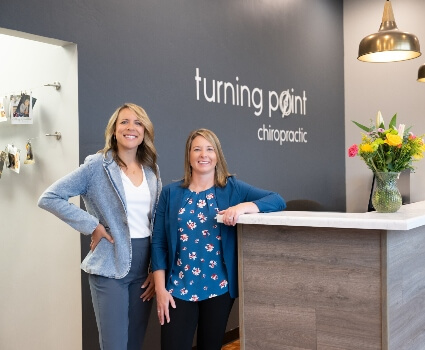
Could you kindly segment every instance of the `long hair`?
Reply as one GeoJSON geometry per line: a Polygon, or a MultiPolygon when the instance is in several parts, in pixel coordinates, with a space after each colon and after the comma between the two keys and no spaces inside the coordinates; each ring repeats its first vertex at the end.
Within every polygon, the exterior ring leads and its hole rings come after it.
{"type": "Polygon", "coordinates": [[[142,143],[138,147],[136,155],[137,160],[143,165],[150,167],[154,172],[157,177],[157,156],[156,149],[154,145],[154,128],[152,123],[144,109],[136,104],[130,103],[126,103],[117,108],[110,118],[105,130],[105,146],[100,152],[104,154],[111,150],[113,158],[119,166],[123,167],[127,166],[123,160],[119,157],[117,141],[115,136],[116,124],[119,114],[123,109],[127,108],[133,111],[144,128],[144,138],[142,143]]]}
{"type": "Polygon", "coordinates": [[[188,188],[191,182],[192,178],[192,169],[190,163],[190,153],[193,140],[198,136],[204,137],[213,147],[217,157],[217,162],[214,177],[214,182],[215,186],[224,187],[227,182],[227,178],[231,175],[228,170],[227,164],[224,156],[220,142],[217,136],[211,130],[205,129],[198,129],[191,132],[188,137],[186,143],[185,152],[184,175],[183,180],[182,187],[188,188]]]}

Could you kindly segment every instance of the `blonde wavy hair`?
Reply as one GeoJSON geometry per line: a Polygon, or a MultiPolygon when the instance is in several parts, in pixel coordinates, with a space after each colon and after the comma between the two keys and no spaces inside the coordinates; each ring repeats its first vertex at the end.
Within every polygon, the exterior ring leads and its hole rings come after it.
{"type": "Polygon", "coordinates": [[[136,157],[141,164],[149,167],[153,170],[156,176],[158,176],[157,171],[157,153],[154,144],[154,128],[152,123],[144,109],[136,104],[130,103],[126,103],[117,108],[110,118],[105,130],[105,146],[100,152],[105,154],[109,151],[112,151],[112,156],[116,163],[121,167],[125,167],[127,166],[118,154],[118,147],[115,135],[116,125],[119,114],[122,110],[127,108],[134,112],[144,128],[144,138],[142,143],[138,147],[136,157]]]}
{"type": "Polygon", "coordinates": [[[215,186],[224,187],[227,182],[227,178],[231,175],[228,170],[227,163],[224,156],[220,142],[218,138],[215,133],[210,130],[206,129],[198,129],[191,132],[188,137],[186,143],[185,152],[184,175],[183,180],[182,187],[188,188],[191,182],[192,178],[192,169],[190,163],[190,153],[193,140],[198,136],[204,137],[213,147],[215,151],[217,158],[217,162],[214,176],[214,180],[215,186]]]}

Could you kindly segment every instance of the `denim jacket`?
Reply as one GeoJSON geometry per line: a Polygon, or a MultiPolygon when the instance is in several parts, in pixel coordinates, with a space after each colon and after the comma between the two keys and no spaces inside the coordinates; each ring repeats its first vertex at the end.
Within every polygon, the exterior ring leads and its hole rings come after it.
{"type": "MultiPolygon", "coordinates": [[[[105,155],[99,153],[88,156],[80,167],[52,184],[39,198],[38,206],[52,213],[78,231],[90,236],[100,222],[114,239],[114,244],[105,239],[101,239],[94,251],[90,251],[83,261],[81,267],[85,272],[118,279],[125,277],[130,270],[132,255],[132,249],[127,214],[126,198],[118,164],[114,161],[110,151],[105,155]],[[83,200],[87,211],[68,202],[69,198],[80,195],[83,200]]],[[[160,177],[157,178],[151,168],[144,166],[145,173],[151,196],[151,232],[157,205],[162,186],[160,177]]]]}

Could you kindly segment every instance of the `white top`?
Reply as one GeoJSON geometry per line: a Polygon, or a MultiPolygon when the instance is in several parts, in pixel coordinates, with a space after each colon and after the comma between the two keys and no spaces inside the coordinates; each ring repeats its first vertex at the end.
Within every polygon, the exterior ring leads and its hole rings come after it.
{"type": "MultiPolygon", "coordinates": [[[[425,201],[404,205],[395,213],[379,213],[375,212],[357,213],[323,212],[293,211],[285,211],[270,213],[246,214],[240,216],[237,223],[244,224],[272,225],[318,227],[348,228],[369,229],[396,230],[408,230],[425,225],[425,201]]],[[[222,223],[222,215],[217,215],[217,221],[222,223]]]]}
{"type": "Polygon", "coordinates": [[[139,186],[135,186],[123,171],[121,169],[121,176],[123,183],[127,206],[127,212],[130,234],[131,238],[145,238],[151,236],[150,224],[151,214],[150,210],[151,206],[151,198],[149,188],[146,179],[145,173],[142,166],[143,176],[143,183],[139,186]]]}

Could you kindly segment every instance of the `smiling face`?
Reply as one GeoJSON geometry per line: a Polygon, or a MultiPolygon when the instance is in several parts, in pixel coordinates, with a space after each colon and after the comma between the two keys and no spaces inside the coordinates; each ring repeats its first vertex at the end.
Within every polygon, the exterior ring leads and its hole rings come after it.
{"type": "Polygon", "coordinates": [[[144,136],[144,127],[141,122],[138,118],[135,112],[128,108],[124,108],[119,112],[115,127],[115,136],[117,141],[118,151],[124,151],[137,150],[137,147],[143,142],[144,136]]]}
{"type": "Polygon", "coordinates": [[[192,176],[201,175],[212,175],[214,178],[215,168],[217,161],[217,156],[213,145],[202,136],[198,136],[193,139],[190,150],[190,163],[192,170],[192,176]]]}

